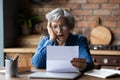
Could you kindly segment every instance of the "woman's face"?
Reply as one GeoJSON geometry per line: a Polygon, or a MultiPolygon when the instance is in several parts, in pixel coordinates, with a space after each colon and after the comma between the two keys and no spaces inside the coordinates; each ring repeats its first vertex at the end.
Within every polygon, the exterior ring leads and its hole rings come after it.
{"type": "Polygon", "coordinates": [[[52,22],[51,23],[51,27],[53,30],[53,31],[57,37],[58,40],[60,41],[64,41],[65,42],[67,40],[69,33],[71,29],[70,28],[65,22],[65,20],[61,19],[60,20],[52,22]]]}

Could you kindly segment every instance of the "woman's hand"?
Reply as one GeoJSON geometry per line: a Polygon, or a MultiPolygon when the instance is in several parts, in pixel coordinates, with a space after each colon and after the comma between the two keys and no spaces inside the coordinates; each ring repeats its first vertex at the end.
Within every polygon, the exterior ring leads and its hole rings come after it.
{"type": "Polygon", "coordinates": [[[47,26],[48,33],[50,37],[50,38],[51,41],[55,41],[56,40],[56,36],[51,27],[51,22],[49,20],[47,26]]]}
{"type": "Polygon", "coordinates": [[[81,58],[73,58],[71,61],[72,65],[77,68],[81,71],[85,69],[87,65],[87,63],[85,59],[81,58]]]}

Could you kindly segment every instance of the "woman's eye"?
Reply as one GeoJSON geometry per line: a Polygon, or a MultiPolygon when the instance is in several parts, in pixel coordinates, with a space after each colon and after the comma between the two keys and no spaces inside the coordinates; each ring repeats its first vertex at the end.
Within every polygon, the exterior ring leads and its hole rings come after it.
{"type": "Polygon", "coordinates": [[[63,26],[62,28],[63,30],[67,30],[67,26],[63,26]]]}
{"type": "Polygon", "coordinates": [[[51,27],[54,29],[55,29],[58,27],[56,26],[51,27]]]}

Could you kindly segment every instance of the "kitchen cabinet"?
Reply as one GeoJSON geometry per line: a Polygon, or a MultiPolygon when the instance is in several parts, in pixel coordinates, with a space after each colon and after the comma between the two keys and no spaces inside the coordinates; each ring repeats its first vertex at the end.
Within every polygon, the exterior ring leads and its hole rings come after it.
{"type": "Polygon", "coordinates": [[[92,54],[93,60],[94,62],[99,63],[103,66],[120,66],[120,50],[90,50],[91,54],[92,54]]]}
{"type": "Polygon", "coordinates": [[[17,53],[19,55],[18,62],[18,71],[23,71],[30,70],[32,66],[31,61],[31,59],[36,49],[37,48],[6,48],[5,47],[4,52],[7,57],[12,57],[10,56],[14,57],[17,53]]]}

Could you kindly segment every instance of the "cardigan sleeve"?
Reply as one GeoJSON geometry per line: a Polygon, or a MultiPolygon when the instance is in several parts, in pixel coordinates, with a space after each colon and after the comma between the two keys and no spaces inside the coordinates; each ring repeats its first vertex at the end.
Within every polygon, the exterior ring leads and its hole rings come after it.
{"type": "Polygon", "coordinates": [[[54,45],[54,42],[50,41],[49,38],[43,38],[40,42],[39,40],[38,46],[35,53],[32,58],[32,63],[34,67],[39,68],[46,68],[46,50],[47,46],[54,45]]]}
{"type": "Polygon", "coordinates": [[[84,71],[84,72],[93,68],[93,63],[92,58],[89,51],[87,40],[85,37],[81,36],[79,39],[79,58],[83,58],[86,59],[87,63],[87,65],[84,71]]]}

